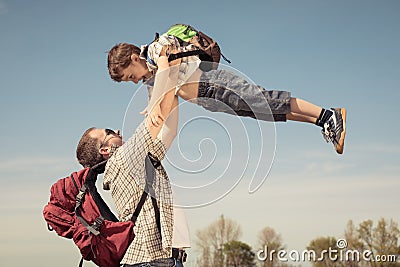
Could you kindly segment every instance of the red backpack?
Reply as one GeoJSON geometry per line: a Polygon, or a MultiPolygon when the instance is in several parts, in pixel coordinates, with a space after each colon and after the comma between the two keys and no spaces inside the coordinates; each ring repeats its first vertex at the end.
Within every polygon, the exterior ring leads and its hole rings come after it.
{"type": "MultiPolygon", "coordinates": [[[[82,256],[79,266],[82,266],[84,260],[91,261],[101,267],[119,267],[122,259],[125,253],[135,236],[133,229],[136,220],[146,199],[154,179],[155,173],[155,168],[161,164],[150,155],[145,159],[146,173],[146,186],[133,214],[131,221],[120,222],[111,211],[98,192],[95,185],[97,179],[97,175],[104,172],[106,161],[103,162],[91,168],[86,168],[78,172],[74,172],[70,176],[58,180],[51,188],[50,201],[44,208],[43,214],[50,231],[54,231],[60,236],[73,240],[80,251],[82,256]]],[[[154,198],[151,199],[155,210],[157,219],[159,219],[159,209],[154,198]]],[[[159,220],[156,225],[159,226],[159,220]]]]}

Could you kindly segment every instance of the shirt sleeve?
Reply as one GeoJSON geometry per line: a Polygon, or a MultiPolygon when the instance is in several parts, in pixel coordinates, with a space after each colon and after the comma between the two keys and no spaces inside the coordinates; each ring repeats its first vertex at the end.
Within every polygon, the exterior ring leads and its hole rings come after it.
{"type": "Polygon", "coordinates": [[[126,146],[130,147],[134,149],[128,149],[128,151],[138,150],[142,150],[142,148],[138,147],[135,148],[134,146],[143,146],[147,156],[147,152],[149,152],[154,156],[161,161],[164,157],[166,153],[166,149],[165,146],[162,141],[158,138],[157,138],[153,140],[147,127],[146,126],[145,121],[143,121],[139,127],[137,129],[135,133],[124,145],[128,145],[126,146]]]}
{"type": "Polygon", "coordinates": [[[146,140],[148,149],[147,151],[149,152],[159,160],[161,160],[160,161],[164,159],[166,152],[166,147],[162,141],[161,141],[158,136],[155,140],[152,139],[148,129],[146,126],[144,127],[146,132],[145,135],[146,140]]]}
{"type": "Polygon", "coordinates": [[[150,153],[161,161],[164,157],[166,153],[166,148],[162,141],[158,138],[153,140],[144,120],[138,127],[133,135],[120,147],[117,150],[108,161],[106,167],[105,176],[103,184],[104,189],[109,189],[115,178],[120,171],[129,172],[134,179],[139,179],[135,182],[142,185],[143,181],[139,178],[143,176],[145,158],[149,152],[150,153]]]}
{"type": "Polygon", "coordinates": [[[158,60],[160,56],[162,50],[165,45],[167,47],[166,54],[168,55],[179,48],[179,43],[175,37],[166,35],[161,35],[158,40],[150,44],[148,48],[148,56],[156,65],[158,64],[158,60]]]}

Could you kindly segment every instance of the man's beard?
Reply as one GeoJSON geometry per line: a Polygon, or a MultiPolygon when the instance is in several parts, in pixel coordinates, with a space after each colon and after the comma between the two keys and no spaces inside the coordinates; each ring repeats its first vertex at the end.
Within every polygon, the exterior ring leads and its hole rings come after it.
{"type": "Polygon", "coordinates": [[[111,157],[114,153],[120,146],[116,144],[112,144],[110,148],[109,157],[111,157]]]}

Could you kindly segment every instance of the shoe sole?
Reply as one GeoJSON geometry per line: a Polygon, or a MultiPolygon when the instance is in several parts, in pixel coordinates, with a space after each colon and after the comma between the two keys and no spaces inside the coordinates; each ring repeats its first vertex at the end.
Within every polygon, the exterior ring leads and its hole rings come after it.
{"type": "Polygon", "coordinates": [[[343,130],[340,137],[337,145],[335,145],[335,148],[338,154],[342,154],[344,150],[344,141],[346,133],[346,118],[347,112],[345,108],[340,108],[340,112],[342,117],[343,129],[343,130]]]}

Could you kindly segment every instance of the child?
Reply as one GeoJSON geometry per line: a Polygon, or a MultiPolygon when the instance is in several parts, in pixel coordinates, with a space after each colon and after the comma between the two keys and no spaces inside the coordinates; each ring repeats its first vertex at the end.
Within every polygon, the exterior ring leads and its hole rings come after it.
{"type": "MultiPolygon", "coordinates": [[[[156,104],[156,99],[169,89],[176,88],[176,94],[185,100],[194,102],[208,110],[216,112],[224,112],[241,116],[246,116],[267,121],[284,121],[288,120],[311,123],[321,127],[323,136],[327,142],[332,142],[337,153],[342,154],[344,149],[344,141],[346,133],[346,108],[339,108],[325,109],[298,98],[292,98],[290,92],[273,90],[269,91],[260,86],[252,84],[232,72],[225,70],[218,70],[202,71],[199,67],[200,61],[198,56],[185,57],[169,62],[167,57],[178,52],[188,51],[197,49],[192,45],[182,45],[176,37],[164,34],[151,44],[140,48],[132,44],[122,43],[116,45],[108,52],[108,68],[111,78],[116,82],[129,81],[136,83],[143,81],[149,85],[149,108],[156,104]],[[153,85],[155,91],[151,91],[153,85]]],[[[154,125],[158,125],[159,121],[164,119],[160,114],[160,109],[155,106],[148,116],[154,125]]]]}

